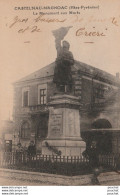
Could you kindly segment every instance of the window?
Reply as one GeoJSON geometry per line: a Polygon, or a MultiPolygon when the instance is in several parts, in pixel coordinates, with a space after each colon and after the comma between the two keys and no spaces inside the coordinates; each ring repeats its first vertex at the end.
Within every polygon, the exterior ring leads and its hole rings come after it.
{"type": "Polygon", "coordinates": [[[44,85],[39,85],[38,88],[38,104],[46,104],[47,92],[47,84],[42,84],[44,85]]]}
{"type": "Polygon", "coordinates": [[[22,106],[25,107],[29,106],[29,89],[30,88],[26,87],[22,89],[22,106]]]}
{"type": "Polygon", "coordinates": [[[28,106],[28,91],[25,91],[23,94],[23,106],[26,106],[24,107],[28,106]]]}
{"type": "Polygon", "coordinates": [[[95,98],[98,98],[103,99],[104,97],[104,89],[100,87],[98,88],[96,88],[95,91],[95,98]]]}
{"type": "Polygon", "coordinates": [[[40,89],[40,104],[46,104],[46,89],[40,89]]]}
{"type": "Polygon", "coordinates": [[[24,138],[29,138],[30,136],[30,130],[29,123],[28,122],[24,122],[21,127],[21,137],[24,138]]]}

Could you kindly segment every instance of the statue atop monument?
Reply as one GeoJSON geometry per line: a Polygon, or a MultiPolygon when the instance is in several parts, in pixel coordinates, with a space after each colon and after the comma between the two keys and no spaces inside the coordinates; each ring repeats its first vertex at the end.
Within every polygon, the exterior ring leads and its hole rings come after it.
{"type": "Polygon", "coordinates": [[[54,38],[55,36],[55,41],[57,53],[56,64],[55,63],[54,75],[53,82],[56,83],[57,89],[62,92],[70,92],[72,88],[72,78],[71,67],[74,63],[74,60],[72,52],[69,51],[70,46],[69,42],[65,41],[66,40],[62,41],[63,40],[65,36],[68,32],[71,27],[72,26],[68,27],[62,27],[54,31],[53,32],[54,38]],[[62,47],[61,44],[61,40],[62,42],[62,47]]]}

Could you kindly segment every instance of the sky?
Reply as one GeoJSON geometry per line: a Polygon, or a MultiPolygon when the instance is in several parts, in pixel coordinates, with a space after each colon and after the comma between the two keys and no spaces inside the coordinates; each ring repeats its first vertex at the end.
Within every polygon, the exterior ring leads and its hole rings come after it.
{"type": "Polygon", "coordinates": [[[49,64],[55,60],[56,56],[55,41],[51,31],[63,27],[72,26],[65,38],[70,44],[70,48],[76,60],[86,63],[115,75],[117,71],[120,72],[120,16],[119,12],[120,8],[120,0],[106,0],[108,1],[100,0],[75,0],[74,2],[70,0],[33,0],[5,0],[7,1],[1,0],[0,3],[0,44],[0,92],[0,119],[5,119],[12,118],[13,96],[13,83],[23,77],[49,64]],[[56,6],[63,7],[67,6],[67,9],[37,10],[31,11],[33,10],[15,10],[15,7],[36,6],[56,6]],[[39,11],[48,12],[59,12],[59,15],[56,14],[43,16],[39,15],[39,11]],[[86,7],[91,6],[97,7],[98,8],[84,9],[80,7],[82,6],[86,7]],[[80,8],[78,9],[70,9],[70,6],[75,6],[80,8]],[[97,32],[94,37],[91,32],[97,32]],[[37,23],[36,20],[39,17],[41,17],[37,23]],[[36,27],[39,32],[35,32],[36,27]],[[72,10],[72,14],[68,13],[72,10]],[[52,22],[48,21],[50,18],[52,22]]]}

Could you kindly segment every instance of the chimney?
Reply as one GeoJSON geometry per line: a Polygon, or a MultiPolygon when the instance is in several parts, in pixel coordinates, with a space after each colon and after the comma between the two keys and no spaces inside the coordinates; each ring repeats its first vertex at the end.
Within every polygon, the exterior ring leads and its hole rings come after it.
{"type": "Polygon", "coordinates": [[[116,74],[116,78],[119,79],[120,77],[120,73],[118,71],[116,74]]]}

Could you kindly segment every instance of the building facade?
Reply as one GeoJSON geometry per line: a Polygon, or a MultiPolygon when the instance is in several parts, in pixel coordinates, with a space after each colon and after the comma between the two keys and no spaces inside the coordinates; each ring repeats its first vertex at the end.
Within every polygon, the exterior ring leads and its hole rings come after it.
{"type": "MultiPolygon", "coordinates": [[[[100,153],[106,153],[113,152],[117,153],[120,152],[120,143],[119,145],[120,137],[119,133],[120,129],[120,120],[119,122],[120,114],[119,94],[120,86],[120,82],[119,78],[112,75],[108,73],[88,65],[81,62],[75,61],[74,65],[72,68],[72,75],[73,83],[72,90],[70,93],[74,96],[79,97],[80,107],[79,105],[80,123],[80,127],[81,135],[86,144],[88,148],[92,140],[96,140],[100,153]]],[[[51,97],[58,93],[56,87],[55,83],[53,81],[54,70],[55,66],[55,62],[37,71],[14,83],[14,109],[13,116],[15,125],[14,134],[15,139],[14,141],[16,146],[20,142],[23,147],[28,147],[30,140],[34,141],[38,152],[42,152],[42,143],[48,135],[48,130],[49,110],[48,105],[51,97]]]]}

